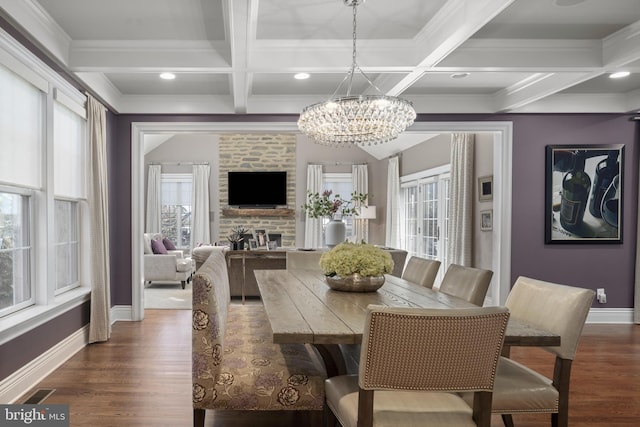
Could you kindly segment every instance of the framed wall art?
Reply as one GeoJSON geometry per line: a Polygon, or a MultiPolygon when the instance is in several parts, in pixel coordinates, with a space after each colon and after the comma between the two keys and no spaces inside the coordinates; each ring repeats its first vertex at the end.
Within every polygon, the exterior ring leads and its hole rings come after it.
{"type": "Polygon", "coordinates": [[[492,230],[493,220],[492,210],[485,210],[480,212],[481,219],[480,223],[480,227],[482,231],[490,231],[492,230]]]}
{"type": "Polygon", "coordinates": [[[478,178],[478,191],[479,201],[488,201],[492,200],[493,196],[493,176],[484,176],[478,178]]]}
{"type": "Polygon", "coordinates": [[[545,243],[622,243],[623,182],[624,168],[624,145],[551,145],[546,147],[545,234],[545,243]]]}

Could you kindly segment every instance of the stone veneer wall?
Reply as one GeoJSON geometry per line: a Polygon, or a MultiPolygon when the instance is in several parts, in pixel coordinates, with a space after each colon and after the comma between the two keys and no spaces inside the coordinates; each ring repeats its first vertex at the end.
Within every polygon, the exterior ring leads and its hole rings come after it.
{"type": "MultiPolygon", "coordinates": [[[[220,136],[219,145],[220,164],[219,189],[220,205],[221,209],[228,208],[228,171],[287,171],[287,195],[288,207],[295,210],[296,145],[296,135],[280,134],[227,134],[220,136]]],[[[283,217],[252,216],[248,217],[224,217],[220,211],[220,235],[218,240],[226,240],[231,228],[241,224],[253,232],[254,228],[264,228],[269,233],[278,233],[282,235],[282,247],[295,246],[295,216],[283,217]]]]}

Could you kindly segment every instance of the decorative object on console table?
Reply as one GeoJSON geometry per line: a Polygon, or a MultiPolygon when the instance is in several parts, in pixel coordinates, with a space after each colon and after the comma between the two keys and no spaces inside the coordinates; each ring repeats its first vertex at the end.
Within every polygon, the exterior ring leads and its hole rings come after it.
{"type": "Polygon", "coordinates": [[[366,292],[375,291],[383,285],[385,280],[385,275],[393,272],[394,262],[389,252],[369,244],[344,242],[323,254],[320,259],[320,265],[325,275],[326,282],[329,287],[335,290],[355,292],[366,292]]]}
{"type": "Polygon", "coordinates": [[[371,205],[367,206],[363,206],[359,208],[356,217],[356,219],[360,220],[365,221],[364,234],[364,241],[368,243],[369,239],[368,240],[369,232],[369,220],[376,219],[376,206],[371,205]]]}
{"type": "Polygon", "coordinates": [[[353,192],[350,199],[344,199],[338,194],[333,195],[332,190],[326,190],[321,193],[314,193],[309,191],[307,194],[307,202],[301,206],[302,210],[307,213],[312,218],[325,218],[329,220],[325,228],[325,244],[330,247],[334,247],[338,243],[344,242],[346,235],[346,227],[341,218],[351,215],[356,215],[362,207],[367,207],[366,202],[368,198],[367,194],[353,192]]]}
{"type": "Polygon", "coordinates": [[[259,229],[255,228],[254,231],[253,235],[255,240],[256,240],[258,249],[268,249],[269,237],[268,233],[267,233],[266,229],[259,229]]]}
{"type": "Polygon", "coordinates": [[[243,226],[239,225],[231,229],[231,233],[227,236],[230,243],[230,248],[233,250],[240,250],[244,249],[244,235],[248,230],[243,226]]]}
{"type": "Polygon", "coordinates": [[[545,238],[546,243],[622,243],[622,188],[624,165],[624,145],[561,145],[547,146],[546,151],[545,238]]]}

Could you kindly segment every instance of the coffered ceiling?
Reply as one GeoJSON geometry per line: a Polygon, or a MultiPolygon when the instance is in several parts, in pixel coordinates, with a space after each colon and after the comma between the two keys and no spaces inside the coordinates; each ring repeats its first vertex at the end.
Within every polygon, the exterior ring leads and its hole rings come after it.
{"type": "MultiPolygon", "coordinates": [[[[298,114],[306,105],[325,100],[336,90],[351,63],[352,9],[337,0],[0,0],[0,14],[19,28],[119,113],[217,113],[226,114],[285,113],[298,114]],[[175,73],[175,80],[161,80],[158,74],[168,71],[175,73]],[[311,74],[307,80],[293,79],[298,71],[311,74]]],[[[368,0],[357,9],[357,62],[382,92],[410,99],[419,113],[572,112],[608,112],[623,113],[640,111],[640,0],[368,0]],[[631,74],[623,79],[609,79],[609,72],[628,70],[631,74]]],[[[365,82],[356,80],[353,94],[365,90],[365,82]]]]}

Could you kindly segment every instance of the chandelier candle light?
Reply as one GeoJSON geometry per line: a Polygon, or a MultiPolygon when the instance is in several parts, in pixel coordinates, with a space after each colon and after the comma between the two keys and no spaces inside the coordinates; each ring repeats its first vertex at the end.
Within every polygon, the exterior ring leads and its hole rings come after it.
{"type": "Polygon", "coordinates": [[[368,146],[386,142],[394,139],[415,121],[416,115],[411,102],[395,97],[385,95],[366,75],[358,65],[356,61],[356,13],[358,5],[364,3],[364,0],[343,0],[345,5],[353,7],[353,39],[352,62],[350,69],[345,77],[329,100],[307,106],[302,112],[298,121],[299,130],[314,140],[314,142],[326,145],[342,147],[351,146],[368,146]],[[351,95],[353,79],[357,70],[377,93],[376,95],[351,95]],[[347,91],[345,96],[338,96],[338,92],[347,81],[347,91]]]}

